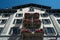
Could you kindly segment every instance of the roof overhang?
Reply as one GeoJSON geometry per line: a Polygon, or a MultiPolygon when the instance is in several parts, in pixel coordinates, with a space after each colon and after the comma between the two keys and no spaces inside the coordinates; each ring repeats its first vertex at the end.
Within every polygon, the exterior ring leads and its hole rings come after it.
{"type": "Polygon", "coordinates": [[[60,13],[60,9],[47,9],[46,11],[49,13],[60,13]]]}
{"type": "Polygon", "coordinates": [[[51,13],[60,13],[60,9],[50,9],[52,8],[48,6],[40,5],[31,3],[29,4],[28,4],[17,6],[12,7],[12,9],[0,9],[0,13],[13,13],[17,12],[17,9],[28,7],[36,7],[44,9],[46,9],[46,12],[51,13]]]}
{"type": "Polygon", "coordinates": [[[31,7],[36,7],[46,9],[50,9],[52,8],[48,6],[40,5],[31,3],[29,4],[28,4],[17,6],[12,7],[12,9],[18,9],[28,7],[33,6],[31,7]]]}
{"type": "Polygon", "coordinates": [[[14,13],[18,11],[14,9],[0,9],[0,13],[14,13]]]}

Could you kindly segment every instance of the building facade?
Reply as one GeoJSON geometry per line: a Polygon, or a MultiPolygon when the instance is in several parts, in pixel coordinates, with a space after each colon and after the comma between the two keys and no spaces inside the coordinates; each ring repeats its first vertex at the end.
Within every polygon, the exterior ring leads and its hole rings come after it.
{"type": "MultiPolygon", "coordinates": [[[[26,40],[26,39],[24,39],[22,38],[22,39],[10,39],[10,37],[5,37],[5,36],[12,36],[13,35],[16,36],[17,34],[22,35],[22,34],[25,35],[26,34],[30,36],[33,34],[35,36],[36,35],[39,36],[38,38],[40,38],[40,39],[37,39],[35,38],[34,39],[32,38],[32,39],[30,39],[30,40],[59,40],[60,39],[60,9],[51,9],[51,7],[48,6],[38,5],[38,4],[32,4],[32,3],[31,4],[26,4],[27,5],[15,6],[15,7],[12,7],[12,9],[5,8],[5,9],[0,9],[0,35],[1,35],[1,37],[0,40],[26,40]],[[24,33],[26,33],[24,34],[24,33]],[[36,33],[36,34],[35,34],[36,33]],[[38,34],[37,33],[38,33],[38,34]],[[2,37],[3,36],[3,37],[2,37]],[[41,37],[41,38],[40,37],[41,37]]],[[[29,40],[28,38],[27,40],[29,40]]],[[[19,36],[19,37],[21,37],[19,36]]],[[[16,37],[17,38],[17,37],[16,37]]]]}

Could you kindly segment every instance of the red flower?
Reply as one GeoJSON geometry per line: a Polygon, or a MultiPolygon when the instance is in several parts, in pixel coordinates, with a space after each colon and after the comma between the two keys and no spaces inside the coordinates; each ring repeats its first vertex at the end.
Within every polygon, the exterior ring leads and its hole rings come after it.
{"type": "Polygon", "coordinates": [[[22,29],[22,32],[30,32],[30,30],[24,29],[22,29]]]}
{"type": "Polygon", "coordinates": [[[43,29],[38,30],[40,29],[36,29],[35,31],[36,33],[41,32],[43,32],[43,29]]]}
{"type": "Polygon", "coordinates": [[[36,34],[37,33],[41,31],[38,29],[35,30],[36,34]]]}

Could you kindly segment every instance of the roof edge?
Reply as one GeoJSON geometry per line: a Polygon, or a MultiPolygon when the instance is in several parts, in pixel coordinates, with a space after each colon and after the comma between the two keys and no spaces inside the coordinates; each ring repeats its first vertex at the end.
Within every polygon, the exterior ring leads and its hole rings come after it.
{"type": "Polygon", "coordinates": [[[11,9],[16,9],[28,7],[32,6],[35,7],[47,9],[51,9],[51,7],[47,6],[41,5],[30,3],[31,4],[26,4],[18,6],[11,7],[13,8],[11,9]]]}
{"type": "Polygon", "coordinates": [[[60,13],[60,9],[47,9],[46,11],[50,13],[60,13]]]}
{"type": "Polygon", "coordinates": [[[0,13],[14,13],[18,11],[14,9],[0,9],[0,13]]]}

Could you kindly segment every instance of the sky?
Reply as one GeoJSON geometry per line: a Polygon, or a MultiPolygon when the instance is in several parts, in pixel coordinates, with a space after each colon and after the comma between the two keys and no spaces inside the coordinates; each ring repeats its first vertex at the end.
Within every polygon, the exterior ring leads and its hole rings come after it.
{"type": "Polygon", "coordinates": [[[53,10],[54,9],[60,9],[60,0],[0,0],[0,9],[7,8],[12,8],[13,6],[17,6],[27,4],[32,3],[41,5],[40,4],[42,5],[51,6],[53,10]]]}

